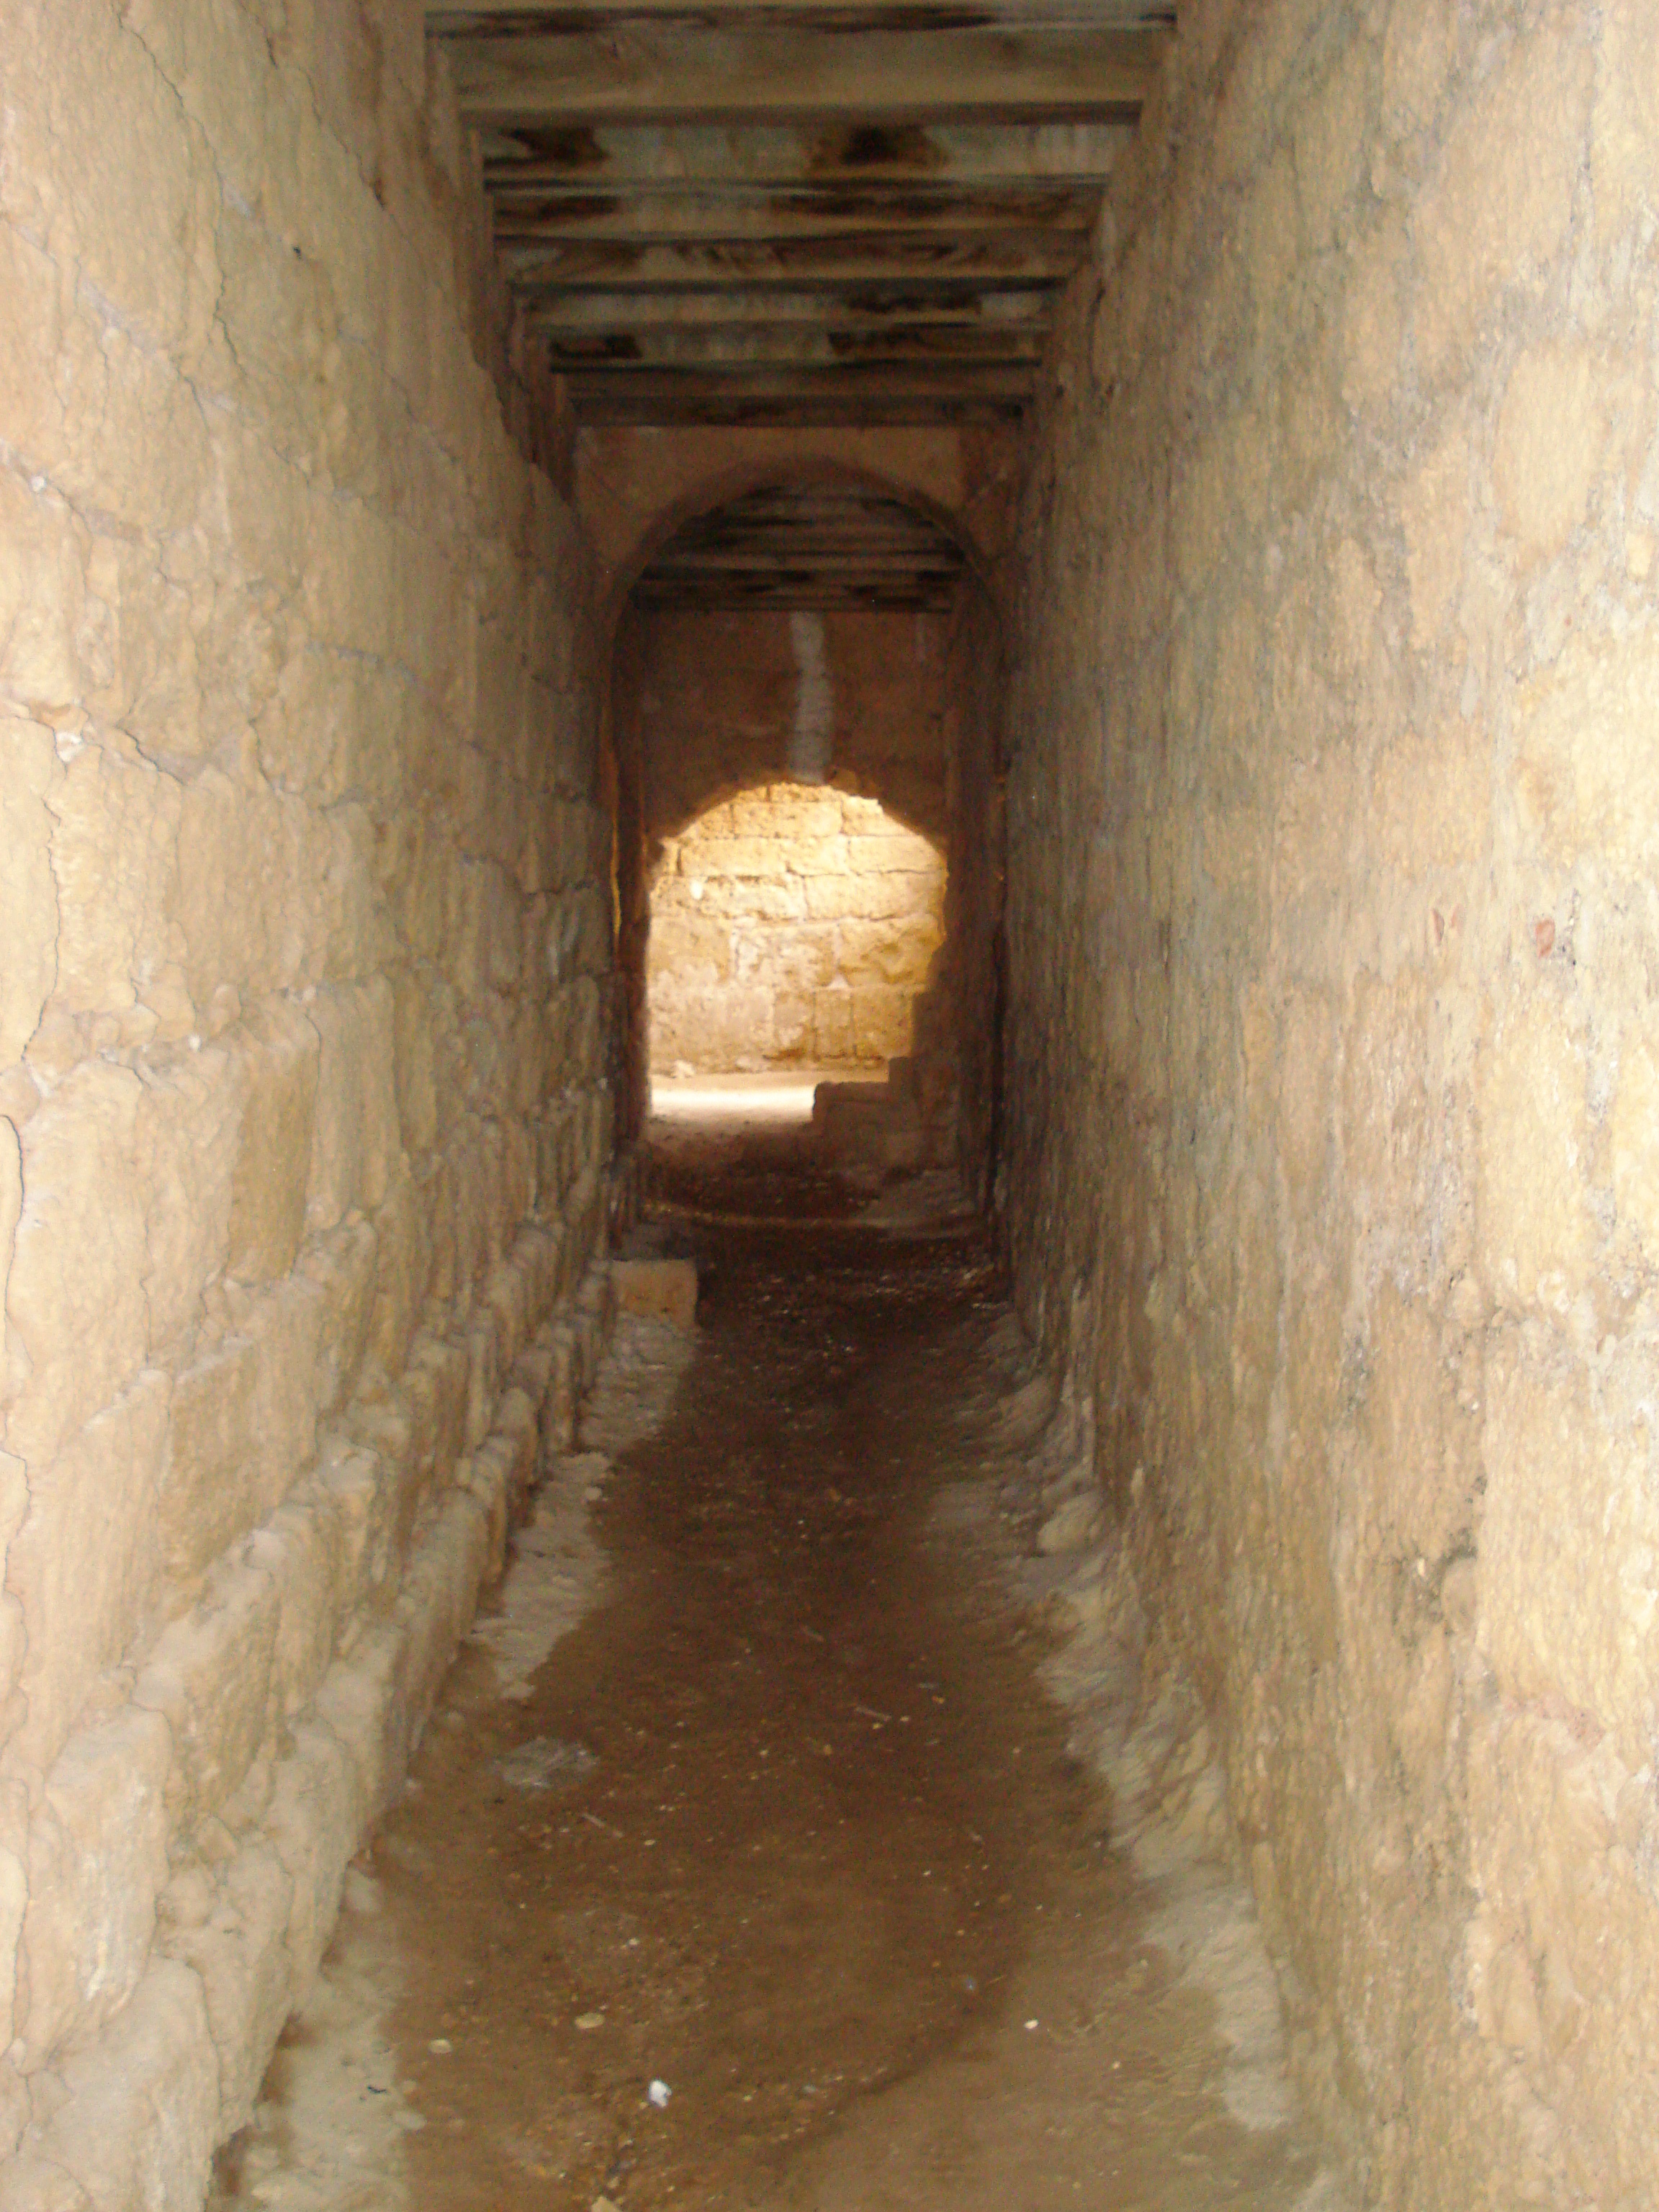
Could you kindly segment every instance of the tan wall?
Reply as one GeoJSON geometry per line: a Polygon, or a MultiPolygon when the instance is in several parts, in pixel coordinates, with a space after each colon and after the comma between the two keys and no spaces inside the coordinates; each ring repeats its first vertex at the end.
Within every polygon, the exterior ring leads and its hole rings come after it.
{"type": "Polygon", "coordinates": [[[947,829],[945,668],[946,625],[941,616],[856,612],[793,618],[788,614],[653,611],[635,618],[635,741],[641,759],[646,836],[653,842],[679,833],[711,803],[795,769],[794,751],[812,738],[805,726],[823,717],[819,773],[853,793],[874,798],[910,827],[940,839],[947,829]]]}
{"type": "Polygon", "coordinates": [[[809,787],[773,783],[710,809],[679,836],[667,839],[652,884],[648,977],[653,1070],[726,1072],[798,1063],[874,1066],[909,1050],[912,1007],[943,937],[945,863],[928,841],[888,817],[877,802],[809,787]]]}
{"type": "Polygon", "coordinates": [[[118,9],[107,0],[16,0],[0,46],[0,1285],[5,1308],[0,1425],[0,2147],[6,2203],[118,2205],[197,2201],[211,2145],[245,2119],[274,2036],[313,1970],[362,1826],[390,1791],[537,1450],[537,1421],[592,1328],[552,1331],[599,1236],[610,1102],[601,1082],[609,959],[608,826],[592,805],[595,723],[581,544],[568,510],[507,435],[544,428],[483,274],[481,215],[441,83],[428,81],[420,9],[118,9]]]}
{"type": "Polygon", "coordinates": [[[1099,280],[1073,289],[1029,487],[1011,736],[1011,1225],[1026,1306],[1094,1395],[1102,1480],[1120,1511],[1164,1662],[1185,1669],[1216,1715],[1239,1836],[1298,2012],[1303,2059],[1333,2115],[1347,2114],[1378,2205],[1646,2204],[1659,2141],[1659,1832],[1656,1297],[1659,1297],[1659,910],[1656,910],[1659,328],[1659,17],[1646,0],[1503,9],[1426,1],[1258,9],[1185,7],[1169,104],[1114,191],[1099,280]]]}

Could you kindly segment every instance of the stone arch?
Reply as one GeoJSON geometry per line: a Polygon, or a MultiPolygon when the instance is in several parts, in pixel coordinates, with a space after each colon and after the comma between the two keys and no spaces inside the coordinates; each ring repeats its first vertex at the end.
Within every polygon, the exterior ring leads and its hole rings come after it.
{"type": "Polygon", "coordinates": [[[900,501],[935,522],[959,544],[970,571],[994,605],[1000,605],[996,567],[1009,522],[1007,498],[978,483],[960,434],[953,430],[827,428],[659,434],[628,431],[589,435],[578,455],[579,498],[596,563],[595,596],[606,639],[613,636],[635,583],[656,553],[687,523],[754,490],[786,481],[852,483],[900,501]]]}
{"type": "Polygon", "coordinates": [[[1000,998],[995,988],[1002,903],[1001,815],[994,696],[1003,626],[991,550],[969,525],[959,478],[917,483],[917,471],[888,466],[880,453],[790,442],[723,454],[719,465],[668,475],[653,490],[649,514],[637,512],[609,574],[609,733],[616,799],[616,902],[621,996],[617,1095],[619,1127],[630,1135],[642,1129],[648,1098],[650,887],[664,837],[728,794],[789,773],[783,734],[804,670],[790,667],[789,628],[762,614],[641,604],[635,586],[678,533],[750,495],[775,487],[844,486],[901,504],[942,533],[962,555],[961,580],[950,611],[906,614],[849,608],[817,614],[837,699],[833,752],[824,773],[834,791],[872,799],[945,854],[947,874],[945,938],[925,1001],[928,1061],[937,1083],[963,1099],[962,1158],[969,1188],[985,1187],[1000,998]],[[732,707],[732,670],[740,668],[749,700],[732,707]],[[736,726],[765,733],[746,750],[731,738],[736,726]],[[882,750],[908,713],[910,743],[882,750]]]}

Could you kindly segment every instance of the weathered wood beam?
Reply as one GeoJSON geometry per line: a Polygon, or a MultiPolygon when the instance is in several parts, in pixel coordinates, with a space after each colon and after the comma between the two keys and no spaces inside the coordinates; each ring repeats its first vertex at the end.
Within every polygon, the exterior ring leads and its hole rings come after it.
{"type": "Polygon", "coordinates": [[[554,339],[549,343],[549,364],[561,374],[603,370],[634,374],[665,368],[750,370],[799,365],[827,368],[885,362],[937,365],[976,362],[1035,364],[1041,356],[1043,335],[1041,331],[902,326],[868,332],[825,332],[801,324],[726,330],[699,328],[621,332],[598,338],[580,336],[554,339]]]}
{"type": "Polygon", "coordinates": [[[884,366],[867,372],[852,366],[720,374],[658,369],[631,375],[581,374],[568,379],[568,389],[580,419],[592,423],[943,423],[1012,419],[1024,410],[1034,382],[1029,369],[963,366],[945,373],[884,366]]]}
{"type": "Polygon", "coordinates": [[[692,583],[648,588],[636,584],[633,597],[642,605],[690,611],[745,610],[770,611],[845,611],[913,612],[944,612],[951,606],[959,580],[947,586],[861,585],[809,578],[804,579],[738,580],[706,588],[692,583]]]}
{"type": "Polygon", "coordinates": [[[455,5],[439,1],[424,10],[428,35],[446,40],[471,36],[513,37],[562,35],[586,29],[613,30],[629,25],[684,25],[696,28],[830,28],[843,33],[870,29],[933,30],[968,27],[993,29],[1061,28],[1096,34],[1107,31],[1169,33],[1176,21],[1173,0],[494,0],[483,6],[455,5]]]}
{"type": "Polygon", "coordinates": [[[892,187],[763,191],[727,194],[617,195],[596,191],[497,198],[493,233],[501,250],[574,237],[637,241],[831,237],[902,228],[918,234],[970,234],[1043,229],[1087,234],[1097,211],[1097,193],[1051,185],[1023,189],[1006,185],[972,192],[892,187]]]}
{"type": "Polygon", "coordinates": [[[553,36],[457,35],[446,40],[463,114],[474,124],[514,124],[556,118],[566,123],[823,124],[855,119],[861,124],[1133,120],[1156,67],[1162,38],[1146,32],[871,31],[850,37],[831,33],[631,28],[553,36]]]}
{"type": "Polygon", "coordinates": [[[658,245],[595,240],[505,246],[500,255],[504,274],[532,307],[549,293],[599,283],[625,289],[710,289],[892,283],[925,278],[957,282],[1063,280],[1077,268],[1087,247],[1074,233],[1005,233],[958,238],[907,232],[805,240],[682,241],[658,245]]]}
{"type": "Polygon", "coordinates": [[[605,289],[543,294],[526,314],[528,326],[540,335],[596,334],[700,327],[726,328],[796,324],[836,331],[879,330],[896,324],[955,328],[1045,328],[1054,296],[1053,283],[1012,286],[1002,290],[956,284],[936,287],[842,287],[816,290],[727,289],[673,293],[605,289]]]}
{"type": "Polygon", "coordinates": [[[802,184],[926,182],[961,186],[1024,181],[1103,185],[1132,134],[1126,125],[1058,124],[996,127],[848,125],[813,130],[763,127],[738,130],[700,126],[594,127],[549,122],[484,133],[485,183],[491,189],[566,185],[610,190],[792,186],[802,184]]]}

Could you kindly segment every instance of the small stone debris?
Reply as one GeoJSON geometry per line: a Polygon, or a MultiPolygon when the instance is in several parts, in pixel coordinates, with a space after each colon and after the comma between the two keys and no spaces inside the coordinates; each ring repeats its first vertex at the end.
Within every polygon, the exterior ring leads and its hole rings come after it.
{"type": "Polygon", "coordinates": [[[647,2090],[647,2099],[652,2106],[659,2110],[665,2108],[671,2099],[672,2092],[669,2085],[659,2079],[652,2079],[647,2090]]]}
{"type": "Polygon", "coordinates": [[[605,2016],[603,2012],[591,2011],[577,2016],[574,2024],[579,2032],[590,2033],[604,2027],[605,2016]]]}
{"type": "Polygon", "coordinates": [[[572,1785],[586,1777],[597,1763],[592,1753],[580,1744],[540,1735],[527,1741],[499,1761],[496,1769],[502,1780],[514,1788],[529,1793],[572,1785]]]}
{"type": "Polygon", "coordinates": [[[428,2045],[428,2053],[437,2056],[447,2056],[452,2053],[453,2046],[450,2039],[444,2037],[431,2039],[428,2045]]]}

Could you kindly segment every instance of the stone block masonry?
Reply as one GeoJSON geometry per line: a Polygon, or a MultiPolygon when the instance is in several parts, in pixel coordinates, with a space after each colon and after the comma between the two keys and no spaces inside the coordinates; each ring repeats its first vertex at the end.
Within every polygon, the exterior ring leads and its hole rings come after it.
{"type": "Polygon", "coordinates": [[[597,714],[584,544],[539,456],[558,459],[558,422],[499,305],[472,167],[417,7],[17,0],[0,46],[0,2203],[115,2211],[200,2200],[213,2148],[245,2119],[274,2040],[328,1939],[345,1863],[390,1793],[548,1438],[559,1442],[608,1314],[602,1254],[611,1140],[609,823],[596,802],[597,714]]]}
{"type": "Polygon", "coordinates": [[[1010,723],[1009,1222],[1024,1308],[1096,1421],[1096,1465],[1164,1665],[1201,1695],[1222,1750],[1236,1838],[1281,1965],[1303,2068],[1381,2207],[1644,2205],[1656,2202],[1659,2025],[1659,1517],[1650,1411],[1659,1394],[1655,879],[1659,647],[1659,16],[1647,1],[1273,5],[1193,0],[1133,161],[1115,177],[1095,269],[1070,295],[1028,485],[1010,723]]]}
{"type": "Polygon", "coordinates": [[[913,1008],[942,943],[945,865],[929,841],[887,815],[877,801],[811,786],[767,784],[709,809],[680,836],[665,839],[653,883],[647,973],[653,1068],[729,1072],[792,1064],[878,1066],[910,1048],[913,1008]]]}

